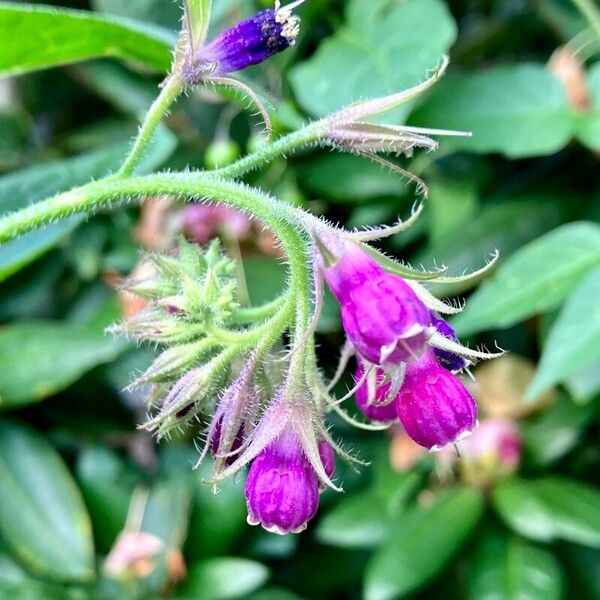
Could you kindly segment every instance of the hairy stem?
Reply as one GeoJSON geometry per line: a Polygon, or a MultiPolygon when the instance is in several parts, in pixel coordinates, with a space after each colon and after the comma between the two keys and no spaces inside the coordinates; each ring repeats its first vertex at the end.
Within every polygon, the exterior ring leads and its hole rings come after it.
{"type": "Polygon", "coordinates": [[[138,134],[129,153],[117,174],[117,177],[125,178],[131,175],[142,157],[157,127],[172,105],[182,92],[184,88],[184,84],[180,77],[176,74],[171,74],[165,81],[163,86],[159,94],[149,109],[142,123],[138,134]]]}
{"type": "Polygon", "coordinates": [[[584,17],[588,21],[598,38],[600,39],[600,8],[591,0],[573,0],[573,2],[584,17]]]}

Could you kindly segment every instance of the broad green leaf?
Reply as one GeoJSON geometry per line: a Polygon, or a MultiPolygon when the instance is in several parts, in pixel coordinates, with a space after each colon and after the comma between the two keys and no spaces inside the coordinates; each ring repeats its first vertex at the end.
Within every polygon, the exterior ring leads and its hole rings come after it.
{"type": "Polygon", "coordinates": [[[551,406],[544,409],[542,413],[533,420],[523,422],[521,426],[521,434],[528,452],[534,463],[538,465],[548,465],[561,458],[575,447],[580,440],[584,430],[594,417],[596,412],[596,406],[592,403],[583,406],[574,403],[572,399],[566,395],[560,395],[551,406]]]}
{"type": "Polygon", "coordinates": [[[76,466],[76,474],[91,517],[98,551],[102,553],[108,553],[125,524],[129,506],[135,485],[137,480],[118,456],[107,448],[96,446],[84,450],[78,458],[76,466]]]}
{"type": "Polygon", "coordinates": [[[434,90],[431,99],[411,117],[411,124],[456,130],[472,131],[472,137],[447,138],[446,143],[454,148],[476,152],[500,152],[512,158],[551,154],[563,147],[574,133],[574,120],[562,84],[541,64],[521,64],[493,68],[480,72],[472,72],[447,76],[434,90]]]}
{"type": "MultiPolygon", "coordinates": [[[[448,266],[447,276],[454,276],[479,269],[491,252],[498,249],[502,261],[523,245],[552,228],[558,225],[565,219],[562,198],[549,195],[529,194],[528,196],[520,197],[497,204],[492,204],[483,207],[481,211],[425,250],[417,255],[411,263],[429,265],[434,264],[448,266]]],[[[463,284],[435,284],[431,289],[438,296],[457,294],[469,288],[463,284]]]]}
{"type": "Polygon", "coordinates": [[[176,30],[180,28],[181,14],[181,3],[169,2],[162,0],[135,0],[135,2],[124,2],[120,0],[92,0],[92,5],[96,10],[111,14],[136,20],[152,23],[166,27],[172,30],[176,30]]]}
{"type": "Polygon", "coordinates": [[[11,39],[10,44],[5,44],[0,55],[0,76],[14,75],[98,57],[113,57],[132,61],[161,72],[167,72],[171,62],[171,51],[176,37],[170,32],[161,28],[118,17],[102,16],[91,12],[71,10],[28,4],[1,3],[0,8],[0,31],[5,39],[11,39]]]}
{"type": "Polygon", "coordinates": [[[588,89],[591,100],[591,106],[589,110],[583,114],[578,116],[578,131],[577,135],[579,140],[591,149],[596,151],[600,150],[600,63],[595,63],[589,70],[587,79],[588,89]]]}
{"type": "Polygon", "coordinates": [[[260,563],[246,559],[229,557],[221,557],[201,561],[192,565],[186,580],[177,593],[176,600],[196,600],[200,598],[204,600],[234,600],[252,592],[262,586],[267,580],[269,576],[269,569],[260,563]]]}
{"type": "Polygon", "coordinates": [[[35,431],[27,427],[3,420],[0,424],[0,488],[2,492],[2,501],[0,505],[0,531],[2,538],[16,558],[34,575],[52,580],[90,580],[94,574],[94,555],[91,524],[79,491],[60,457],[48,443],[35,431]]]}
{"type": "Polygon", "coordinates": [[[321,116],[357,100],[382,96],[401,91],[422,81],[428,72],[439,64],[441,56],[447,53],[456,36],[456,26],[444,3],[434,0],[408,0],[400,3],[389,0],[352,0],[348,7],[346,24],[322,42],[314,56],[292,69],[290,76],[292,87],[301,106],[312,115],[321,116]]]}
{"type": "MultiPolygon", "coordinates": [[[[126,155],[130,143],[116,145],[73,158],[45,163],[10,174],[0,178],[0,214],[15,211],[60,192],[116,171],[126,155]]],[[[0,282],[35,260],[52,248],[84,219],[80,216],[74,216],[39,230],[30,232],[16,239],[0,245],[0,282]]],[[[150,172],[164,162],[173,152],[177,143],[174,135],[165,128],[160,127],[148,151],[137,168],[138,173],[150,172]]]]}
{"type": "MultiPolygon", "coordinates": [[[[561,381],[589,366],[598,363],[600,355],[600,265],[585,278],[570,296],[548,335],[536,374],[525,395],[529,398],[535,397],[556,383],[561,381]]],[[[600,228],[598,228],[598,253],[600,257],[600,228]]]]}
{"type": "Polygon", "coordinates": [[[416,506],[389,523],[389,539],[376,553],[368,564],[365,577],[365,600],[386,600],[402,596],[420,587],[429,581],[442,569],[465,542],[478,523],[483,510],[483,497],[478,491],[465,488],[442,494],[431,506],[416,506]]]}
{"type": "Polygon", "coordinates": [[[333,509],[323,516],[316,530],[316,535],[320,542],[343,548],[365,548],[378,546],[388,533],[390,519],[402,509],[413,494],[420,481],[420,476],[415,473],[410,473],[401,479],[396,472],[393,482],[386,490],[375,489],[356,495],[341,499],[333,509]]]}
{"type": "Polygon", "coordinates": [[[506,539],[501,535],[487,534],[477,551],[474,562],[470,565],[468,581],[468,600],[560,600],[563,596],[563,577],[559,563],[551,553],[527,543],[518,538],[506,539]]]}
{"type": "Polygon", "coordinates": [[[22,321],[0,328],[0,409],[8,409],[43,400],[69,386],[86,372],[98,365],[114,360],[126,346],[124,342],[107,335],[101,330],[80,324],[46,321],[22,321]]]}
{"type": "Polygon", "coordinates": [[[600,547],[600,492],[593,488],[571,480],[556,478],[548,478],[535,481],[511,480],[502,483],[494,490],[492,498],[496,510],[500,516],[514,531],[530,539],[547,542],[557,539],[561,539],[593,547],[600,547]]]}
{"type": "Polygon", "coordinates": [[[554,309],[565,299],[587,273],[600,263],[600,226],[587,222],[578,222],[565,225],[539,238],[521,249],[501,266],[496,272],[471,298],[465,311],[452,320],[457,332],[463,335],[493,328],[506,328],[530,316],[554,309]]]}

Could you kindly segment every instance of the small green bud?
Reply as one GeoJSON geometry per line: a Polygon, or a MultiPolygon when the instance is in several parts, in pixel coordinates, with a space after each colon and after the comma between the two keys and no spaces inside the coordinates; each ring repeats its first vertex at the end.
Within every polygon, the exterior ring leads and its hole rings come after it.
{"type": "Polygon", "coordinates": [[[227,166],[229,165],[239,158],[241,152],[238,143],[228,139],[226,140],[220,140],[212,142],[206,150],[204,157],[205,166],[209,169],[215,169],[227,166]]]}

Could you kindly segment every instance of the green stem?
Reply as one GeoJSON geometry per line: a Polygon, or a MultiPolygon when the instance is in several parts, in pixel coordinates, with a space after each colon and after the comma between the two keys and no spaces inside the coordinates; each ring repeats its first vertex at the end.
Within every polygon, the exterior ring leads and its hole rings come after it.
{"type": "Polygon", "coordinates": [[[280,296],[275,299],[262,305],[254,307],[240,308],[235,311],[231,317],[231,320],[236,323],[243,323],[259,321],[263,320],[271,316],[281,308],[287,296],[280,296]]]}
{"type": "Polygon", "coordinates": [[[149,109],[140,127],[139,133],[135,140],[130,152],[116,175],[117,177],[124,178],[131,175],[142,157],[157,127],[172,105],[182,92],[184,88],[184,84],[180,77],[176,74],[171,74],[166,80],[159,94],[149,109]]]}
{"type": "Polygon", "coordinates": [[[591,0],[573,0],[573,2],[578,9],[587,20],[600,40],[600,10],[596,4],[591,0]]]}
{"type": "Polygon", "coordinates": [[[289,155],[301,148],[306,147],[317,142],[320,138],[319,127],[323,127],[320,122],[314,122],[296,131],[281,137],[272,143],[265,144],[252,153],[242,158],[229,166],[216,170],[207,172],[226,179],[239,177],[249,172],[272,162],[278,158],[289,155]]]}

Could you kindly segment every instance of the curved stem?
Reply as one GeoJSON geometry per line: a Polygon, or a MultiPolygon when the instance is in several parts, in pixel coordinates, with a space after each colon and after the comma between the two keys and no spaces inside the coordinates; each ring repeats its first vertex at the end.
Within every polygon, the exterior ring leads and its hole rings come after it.
{"type": "Polygon", "coordinates": [[[231,317],[231,320],[235,323],[243,323],[259,321],[267,318],[271,316],[281,308],[287,296],[284,295],[262,305],[254,307],[240,308],[235,311],[231,317]]]}
{"type": "Polygon", "coordinates": [[[600,38],[600,10],[596,4],[590,0],[573,0],[573,2],[592,27],[597,37],[600,38]]]}
{"type": "Polygon", "coordinates": [[[154,132],[169,109],[182,92],[184,88],[184,84],[180,77],[176,74],[171,74],[166,80],[159,94],[149,109],[142,123],[138,134],[129,153],[116,176],[124,178],[130,176],[139,162],[151,139],[154,132]]]}

